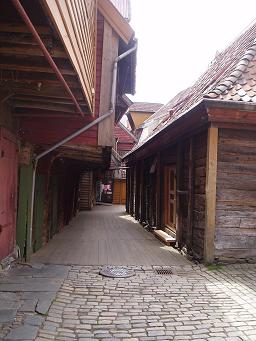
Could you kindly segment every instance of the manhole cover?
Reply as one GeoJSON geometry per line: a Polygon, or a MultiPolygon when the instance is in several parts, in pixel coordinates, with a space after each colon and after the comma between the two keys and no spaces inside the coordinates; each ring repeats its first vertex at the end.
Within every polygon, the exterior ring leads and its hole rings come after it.
{"type": "Polygon", "coordinates": [[[105,267],[101,269],[99,273],[104,276],[106,277],[119,278],[125,278],[130,277],[134,275],[134,272],[126,268],[122,267],[105,267]]]}
{"type": "Polygon", "coordinates": [[[172,270],[170,269],[155,269],[156,274],[161,275],[172,275],[172,270]]]}

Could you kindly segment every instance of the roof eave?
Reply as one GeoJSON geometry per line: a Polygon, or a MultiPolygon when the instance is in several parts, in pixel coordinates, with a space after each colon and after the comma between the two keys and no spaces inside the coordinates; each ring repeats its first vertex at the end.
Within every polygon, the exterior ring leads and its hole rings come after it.
{"type": "Polygon", "coordinates": [[[119,36],[120,36],[127,45],[134,36],[134,32],[129,23],[124,19],[120,13],[115,7],[109,0],[102,0],[98,1],[98,8],[101,13],[119,36]]]}

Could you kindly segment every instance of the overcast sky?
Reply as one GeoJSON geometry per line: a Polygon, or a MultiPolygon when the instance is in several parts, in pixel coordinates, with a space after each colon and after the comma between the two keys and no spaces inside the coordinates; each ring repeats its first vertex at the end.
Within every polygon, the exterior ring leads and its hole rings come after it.
{"type": "Polygon", "coordinates": [[[136,86],[136,95],[130,98],[134,101],[158,102],[165,103],[181,90],[192,84],[207,67],[214,57],[217,50],[221,51],[241,33],[256,17],[256,0],[181,0],[131,0],[132,12],[131,24],[135,31],[138,43],[136,86]]]}

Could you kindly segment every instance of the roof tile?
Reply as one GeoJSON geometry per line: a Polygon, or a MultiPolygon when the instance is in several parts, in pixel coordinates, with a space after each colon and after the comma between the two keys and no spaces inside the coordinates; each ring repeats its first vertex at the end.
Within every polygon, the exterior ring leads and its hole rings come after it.
{"type": "MultiPolygon", "coordinates": [[[[143,141],[143,145],[152,136],[156,134],[183,115],[204,98],[208,98],[222,100],[252,102],[256,103],[256,23],[253,23],[251,27],[240,35],[230,46],[216,56],[204,74],[189,88],[181,92],[170,101],[155,112],[145,123],[153,122],[157,121],[158,123],[146,140],[143,141]]],[[[137,149],[141,144],[134,148],[137,149]]]]}

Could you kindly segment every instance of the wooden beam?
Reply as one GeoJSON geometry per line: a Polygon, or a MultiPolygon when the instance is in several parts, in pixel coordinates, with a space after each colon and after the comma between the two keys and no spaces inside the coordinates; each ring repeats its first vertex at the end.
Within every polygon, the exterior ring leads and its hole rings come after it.
{"type": "Polygon", "coordinates": [[[256,124],[256,118],[255,111],[249,111],[239,109],[219,108],[208,108],[207,110],[208,114],[208,118],[210,122],[227,123],[246,124],[253,125],[251,124],[256,124]]]}
{"type": "MultiPolygon", "coordinates": [[[[58,98],[52,97],[48,97],[30,96],[23,95],[23,96],[19,94],[20,95],[15,95],[14,100],[19,100],[23,102],[27,102],[25,101],[32,102],[45,103],[60,104],[70,106],[74,106],[74,104],[70,99],[58,98]]],[[[79,105],[82,106],[86,106],[85,102],[83,101],[78,101],[79,105]]]]}
{"type": "MultiPolygon", "coordinates": [[[[0,32],[4,32],[23,33],[30,33],[30,32],[27,26],[23,24],[17,24],[13,22],[4,22],[0,23],[0,32]]],[[[52,35],[53,31],[52,30],[49,26],[35,26],[36,30],[39,34],[48,35],[52,35]]]]}
{"type": "Polygon", "coordinates": [[[157,227],[160,227],[161,225],[161,173],[162,169],[161,164],[161,155],[159,151],[157,154],[157,158],[156,177],[156,223],[157,227]]]}
{"type": "MultiPolygon", "coordinates": [[[[5,63],[1,57],[0,64],[0,70],[23,71],[22,72],[42,73],[53,74],[55,74],[53,70],[47,66],[39,66],[35,60],[29,65],[25,65],[22,59],[20,62],[16,61],[15,63],[11,63],[11,61],[5,63]]],[[[76,76],[76,74],[73,69],[68,68],[64,67],[60,67],[62,68],[59,68],[60,72],[64,75],[76,76]]]]}
{"type": "Polygon", "coordinates": [[[140,168],[140,172],[139,189],[139,218],[140,222],[143,222],[144,220],[144,214],[143,210],[144,202],[143,204],[144,197],[143,199],[144,187],[144,160],[141,160],[140,168]]]}
{"type": "MultiPolygon", "coordinates": [[[[1,56],[5,55],[9,55],[22,56],[20,55],[27,56],[36,56],[43,57],[44,55],[42,51],[39,47],[25,44],[23,46],[15,44],[16,45],[9,45],[5,44],[4,46],[0,46],[0,52],[1,56]]],[[[64,49],[55,47],[54,47],[50,49],[49,48],[49,52],[53,58],[65,58],[67,59],[68,57],[64,49]]]]}
{"type": "Polygon", "coordinates": [[[135,219],[138,220],[139,220],[140,216],[140,202],[141,204],[140,197],[141,194],[140,189],[141,171],[141,162],[137,162],[136,165],[136,173],[135,196],[135,219]]]}
{"type": "Polygon", "coordinates": [[[130,172],[129,167],[126,171],[126,212],[129,213],[129,184],[130,176],[130,172]]]}
{"type": "MultiPolygon", "coordinates": [[[[77,111],[74,105],[61,104],[53,103],[49,101],[48,103],[44,102],[33,101],[25,100],[14,100],[12,103],[15,108],[25,108],[34,109],[45,110],[62,112],[73,113],[77,112],[77,111]]],[[[85,108],[85,106],[83,106],[83,111],[85,108]]]]}
{"type": "MultiPolygon", "coordinates": [[[[17,96],[23,95],[31,97],[31,96],[35,96],[39,98],[51,98],[58,99],[69,100],[70,97],[63,91],[63,87],[59,85],[60,86],[56,86],[50,85],[46,87],[44,86],[38,88],[37,84],[33,83],[34,84],[23,84],[12,81],[9,81],[5,83],[5,86],[0,86],[0,92],[6,91],[7,90],[15,95],[19,95],[17,96]]],[[[80,101],[84,101],[84,97],[80,89],[72,89],[73,94],[75,95],[76,99],[80,101]]]]}
{"type": "MultiPolygon", "coordinates": [[[[58,80],[55,74],[44,74],[33,72],[35,73],[29,72],[17,72],[19,73],[5,72],[3,71],[1,75],[1,79],[5,81],[10,81],[15,80],[15,82],[17,82],[26,83],[26,82],[30,83],[32,82],[41,83],[41,86],[46,86],[46,84],[56,84],[56,85],[60,84],[62,85],[59,79],[58,80]]],[[[80,84],[76,77],[77,76],[73,76],[65,75],[65,80],[70,87],[73,87],[80,88],[80,84]]],[[[62,91],[65,91],[64,87],[62,91]]]]}
{"type": "Polygon", "coordinates": [[[204,243],[204,261],[207,263],[212,263],[214,259],[214,246],[215,230],[216,208],[216,192],[217,170],[217,160],[218,138],[218,128],[214,127],[209,127],[208,130],[207,155],[206,174],[206,212],[204,243]]]}
{"type": "Polygon", "coordinates": [[[134,182],[135,168],[133,165],[130,170],[131,170],[130,173],[131,177],[130,186],[130,215],[133,215],[134,213],[134,182]]]}
{"type": "Polygon", "coordinates": [[[178,191],[176,191],[176,240],[179,247],[181,246],[182,242],[182,218],[180,200],[181,200],[180,196],[177,192],[181,190],[182,190],[183,180],[183,149],[182,142],[179,142],[177,146],[177,154],[176,159],[177,157],[176,172],[176,188],[178,191]]]}
{"type": "Polygon", "coordinates": [[[189,164],[188,185],[188,202],[187,223],[187,234],[186,243],[189,250],[191,250],[193,245],[192,244],[193,238],[192,240],[193,226],[193,222],[194,192],[194,141],[193,137],[190,138],[189,149],[189,164]]]}

